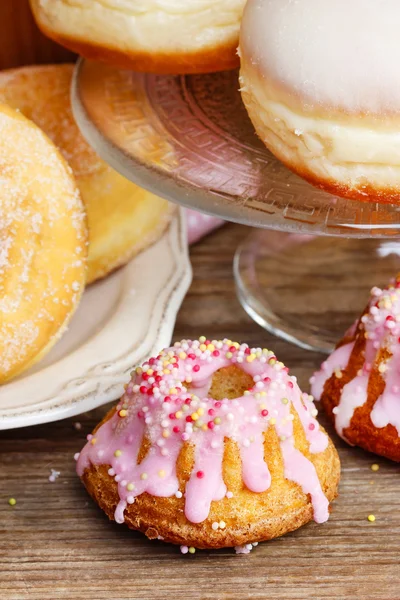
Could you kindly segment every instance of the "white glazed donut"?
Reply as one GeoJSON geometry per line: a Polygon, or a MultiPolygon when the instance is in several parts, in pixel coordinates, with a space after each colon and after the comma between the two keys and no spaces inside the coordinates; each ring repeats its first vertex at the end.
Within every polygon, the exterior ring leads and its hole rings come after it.
{"type": "Polygon", "coordinates": [[[30,0],[37,23],[45,34],[67,47],[90,59],[105,61],[122,68],[159,73],[189,73],[210,72],[238,67],[239,62],[236,52],[238,43],[239,27],[245,0],[73,0],[30,0]]]}
{"type": "Polygon", "coordinates": [[[398,29],[400,9],[399,0],[278,0],[248,0],[242,22],[240,45],[241,67],[241,84],[243,99],[257,132],[268,148],[291,169],[314,184],[344,197],[385,202],[400,202],[400,38],[398,29]]]}

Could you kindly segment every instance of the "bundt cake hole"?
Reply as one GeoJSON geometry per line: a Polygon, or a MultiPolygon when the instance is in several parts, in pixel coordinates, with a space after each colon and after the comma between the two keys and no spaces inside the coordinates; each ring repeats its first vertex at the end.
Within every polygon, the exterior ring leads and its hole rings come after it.
{"type": "Polygon", "coordinates": [[[224,367],[215,372],[212,378],[212,383],[208,395],[216,401],[226,399],[232,400],[236,398],[242,397],[245,391],[253,388],[254,384],[253,378],[239,367],[235,365],[229,365],[231,366],[224,367]]]}
{"type": "MultiPolygon", "coordinates": [[[[214,373],[209,391],[207,395],[217,401],[225,399],[233,400],[242,397],[245,391],[253,388],[254,384],[253,378],[237,365],[232,365],[220,369],[214,373]]],[[[229,490],[236,492],[246,489],[242,477],[242,464],[239,447],[233,440],[226,438],[224,445],[223,472],[223,479],[229,490]]],[[[265,434],[264,449],[264,455],[272,476],[272,481],[279,482],[279,475],[283,469],[283,461],[280,450],[279,439],[274,427],[270,427],[265,434]]],[[[193,470],[195,461],[195,448],[192,443],[188,442],[183,444],[177,459],[176,470],[179,482],[179,490],[184,490],[193,470]]],[[[294,416],[295,446],[305,454],[309,455],[308,445],[302,426],[296,413],[292,410],[294,416]]],[[[151,447],[151,442],[148,437],[144,437],[139,450],[137,464],[141,463],[147,455],[151,447]]],[[[196,388],[188,386],[192,393],[196,393],[196,388]]]]}
{"type": "MultiPolygon", "coordinates": [[[[230,400],[237,398],[242,397],[245,391],[251,389],[254,384],[253,378],[235,365],[220,368],[213,376],[211,385],[208,396],[218,401],[226,398],[230,400]]],[[[189,443],[185,443],[180,452],[177,461],[177,471],[180,487],[182,490],[188,481],[195,462],[194,455],[194,447],[189,443]]],[[[137,460],[137,464],[141,464],[151,448],[151,441],[146,437],[144,437],[140,447],[137,460]]],[[[234,443],[235,449],[235,458],[233,462],[235,465],[233,478],[236,480],[238,475],[241,471],[240,466],[240,457],[238,449],[234,443]]],[[[189,390],[195,393],[195,388],[188,386],[189,390]]],[[[226,451],[226,444],[227,440],[225,440],[225,453],[226,451]]]]}

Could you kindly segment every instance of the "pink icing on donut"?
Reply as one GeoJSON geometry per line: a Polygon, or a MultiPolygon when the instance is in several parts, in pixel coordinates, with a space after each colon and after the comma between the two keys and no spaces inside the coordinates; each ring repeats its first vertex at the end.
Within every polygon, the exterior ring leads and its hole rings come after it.
{"type": "MultiPolygon", "coordinates": [[[[366,403],[368,396],[368,384],[371,371],[377,369],[385,381],[385,386],[383,392],[376,401],[370,416],[375,427],[380,428],[392,423],[400,436],[400,346],[399,342],[400,330],[400,276],[387,287],[382,290],[376,287],[372,289],[370,302],[365,313],[353,327],[353,332],[356,337],[365,336],[364,364],[353,379],[343,386],[338,406],[334,409],[336,430],[340,436],[344,438],[343,431],[349,426],[355,410],[366,403]],[[386,349],[391,356],[385,363],[381,358],[381,349],[386,349]]],[[[326,383],[334,374],[341,379],[341,373],[347,366],[354,350],[355,340],[336,349],[322,366],[320,371],[314,374],[310,381],[313,395],[318,401],[321,397],[326,383]]]]}
{"type": "Polygon", "coordinates": [[[135,370],[114,415],[100,427],[94,436],[90,436],[78,459],[77,472],[81,476],[89,465],[110,465],[109,474],[117,481],[120,500],[115,513],[115,521],[123,523],[125,508],[144,492],[158,497],[185,496],[185,515],[192,523],[200,523],[208,517],[212,501],[218,501],[228,494],[222,475],[222,466],[225,437],[234,440],[239,446],[242,462],[242,478],[247,488],[256,493],[269,490],[271,477],[264,455],[264,431],[273,426],[279,436],[286,478],[299,484],[305,493],[310,494],[314,509],[314,519],[320,523],[328,519],[328,502],[322,490],[314,465],[294,445],[292,411],[297,411],[312,453],[320,453],[328,447],[328,437],[320,430],[312,397],[300,391],[295,377],[291,377],[283,363],[278,362],[272,352],[225,340],[210,342],[203,337],[195,341],[182,340],[135,370]],[[232,364],[237,365],[253,378],[255,385],[240,398],[218,401],[208,397],[213,374],[218,370],[232,364]],[[177,458],[185,442],[194,445],[195,464],[185,490],[180,491],[176,470],[177,458]],[[144,434],[150,441],[150,448],[141,463],[137,465],[137,458],[144,434]]]}

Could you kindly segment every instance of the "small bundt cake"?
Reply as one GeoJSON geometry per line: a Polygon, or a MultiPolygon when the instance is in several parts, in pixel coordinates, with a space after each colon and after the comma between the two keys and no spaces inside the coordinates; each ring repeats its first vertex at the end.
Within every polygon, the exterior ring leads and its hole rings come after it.
{"type": "Polygon", "coordinates": [[[400,364],[399,360],[400,352],[400,274],[386,289],[373,288],[369,304],[361,317],[346,334],[335,350],[311,379],[312,395],[321,402],[328,415],[334,423],[338,434],[349,443],[396,461],[400,461],[400,364]]]}
{"type": "Polygon", "coordinates": [[[203,337],[198,340],[179,342],[135,370],[122,399],[88,438],[88,442],[77,458],[77,471],[90,494],[110,518],[155,538],[182,545],[184,552],[188,546],[202,548],[239,547],[280,536],[312,520],[321,523],[328,519],[330,502],[336,497],[340,470],[339,458],[331,441],[315,419],[317,412],[310,396],[301,392],[294,377],[288,375],[288,370],[271,352],[226,340],[210,341],[203,337]]]}

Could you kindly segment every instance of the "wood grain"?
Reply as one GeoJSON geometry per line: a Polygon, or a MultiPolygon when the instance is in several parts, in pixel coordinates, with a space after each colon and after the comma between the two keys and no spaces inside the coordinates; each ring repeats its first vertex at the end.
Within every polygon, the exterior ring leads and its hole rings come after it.
{"type": "Polygon", "coordinates": [[[31,13],[28,0],[0,0],[0,69],[11,68],[28,64],[41,64],[70,61],[74,59],[74,54],[48,39],[38,30],[31,13]]]}
{"type": "MultiPolygon", "coordinates": [[[[400,482],[398,466],[347,446],[333,435],[341,456],[343,469],[339,500],[335,502],[329,523],[319,526],[313,523],[292,534],[258,546],[249,556],[237,556],[231,551],[199,552],[192,556],[181,556],[178,548],[155,542],[108,521],[88,497],[74,471],[73,454],[81,448],[86,436],[108,408],[104,407],[78,417],[53,424],[0,433],[0,600],[182,600],[300,600],[305,599],[378,600],[398,600],[400,596],[398,569],[400,525],[400,482]],[[60,478],[52,485],[48,480],[51,467],[62,472],[60,478]],[[369,468],[374,461],[381,465],[376,474],[369,468]],[[12,509],[7,501],[12,496],[18,500],[12,509]],[[367,516],[375,513],[376,523],[368,523],[367,516]],[[74,424],[79,419],[83,430],[75,431],[74,424]]],[[[271,346],[291,368],[306,389],[309,374],[320,364],[321,356],[296,348],[267,334],[247,317],[236,300],[231,266],[234,248],[247,232],[245,227],[229,225],[192,249],[194,280],[180,312],[174,335],[176,339],[204,334],[214,337],[227,336],[253,344],[271,346]]]]}

